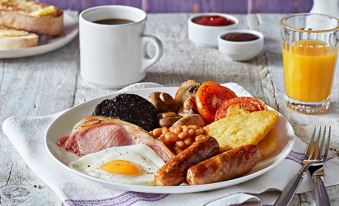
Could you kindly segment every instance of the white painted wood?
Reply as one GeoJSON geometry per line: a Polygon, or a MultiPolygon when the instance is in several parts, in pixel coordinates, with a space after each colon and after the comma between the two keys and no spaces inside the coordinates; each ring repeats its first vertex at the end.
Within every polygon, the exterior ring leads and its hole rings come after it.
{"type": "MultiPolygon", "coordinates": [[[[160,83],[169,86],[176,86],[187,79],[196,79],[200,81],[210,80],[222,82],[234,81],[242,85],[253,94],[279,110],[292,122],[298,136],[306,142],[309,134],[314,124],[323,123],[335,125],[339,120],[339,108],[338,104],[339,99],[337,81],[335,85],[332,109],[329,114],[313,116],[299,114],[288,109],[284,103],[283,74],[281,59],[279,20],[282,15],[274,15],[266,14],[236,15],[241,21],[240,28],[251,28],[265,33],[265,51],[252,61],[246,62],[235,62],[224,56],[215,49],[196,47],[187,37],[187,26],[188,14],[153,14],[148,17],[146,33],[158,36],[164,44],[164,54],[160,61],[151,67],[144,81],[150,81],[160,83]]],[[[103,95],[112,94],[115,90],[93,88],[83,82],[79,76],[79,54],[78,41],[76,40],[69,45],[57,51],[43,55],[29,58],[9,60],[3,60],[0,64],[0,122],[12,115],[40,115],[53,113],[103,95]]],[[[37,199],[40,205],[62,205],[54,193],[47,187],[30,171],[5,137],[0,131],[0,188],[6,185],[12,185],[16,184],[30,186],[34,191],[38,191],[37,199]],[[37,190],[34,185],[39,185],[37,190]]],[[[311,205],[314,200],[312,193],[307,193],[295,197],[292,205],[311,205]]],[[[330,187],[329,192],[333,205],[339,205],[339,199],[338,195],[339,187],[330,187]]],[[[332,145],[333,149],[339,150],[338,128],[334,128],[334,138],[332,145]]]]}

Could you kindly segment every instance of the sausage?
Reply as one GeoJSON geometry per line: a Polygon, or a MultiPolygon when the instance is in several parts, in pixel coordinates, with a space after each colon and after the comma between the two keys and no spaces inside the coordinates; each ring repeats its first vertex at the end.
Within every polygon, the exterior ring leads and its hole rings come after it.
{"type": "Polygon", "coordinates": [[[167,162],[164,166],[159,169],[155,175],[155,184],[161,186],[170,186],[179,185],[186,180],[186,173],[189,168],[198,163],[215,155],[219,153],[220,149],[219,150],[219,145],[215,138],[208,136],[201,136],[203,135],[197,137],[197,140],[190,146],[167,162]]]}
{"type": "Polygon", "coordinates": [[[260,152],[256,145],[244,145],[220,154],[206,160],[195,165],[188,169],[186,181],[191,185],[205,184],[223,181],[226,180],[243,175],[250,171],[261,159],[260,152]]]}

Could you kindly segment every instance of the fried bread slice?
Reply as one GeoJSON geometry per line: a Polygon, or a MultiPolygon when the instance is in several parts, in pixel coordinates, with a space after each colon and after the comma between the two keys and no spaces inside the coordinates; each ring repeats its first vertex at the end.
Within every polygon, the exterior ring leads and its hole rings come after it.
{"type": "MultiPolygon", "coordinates": [[[[278,145],[278,141],[279,135],[278,136],[278,131],[275,127],[259,142],[258,147],[258,148],[261,154],[262,159],[264,159],[270,156],[276,149],[278,145]]],[[[241,109],[239,109],[239,106],[232,106],[234,107],[230,107],[228,111],[228,115],[236,115],[240,114],[249,113],[248,111],[241,109]]]]}
{"type": "Polygon", "coordinates": [[[271,110],[267,110],[254,112],[250,113],[236,105],[229,108],[228,113],[226,117],[210,124],[205,127],[209,135],[216,138],[222,151],[224,151],[248,144],[253,144],[258,145],[259,142],[264,139],[267,134],[274,128],[277,123],[278,119],[278,112],[271,110]]]}
{"type": "Polygon", "coordinates": [[[259,142],[258,147],[259,150],[261,154],[262,159],[264,159],[268,157],[273,153],[276,151],[278,144],[278,137],[279,139],[278,130],[275,128],[273,128],[264,138],[264,139],[259,142]]]}

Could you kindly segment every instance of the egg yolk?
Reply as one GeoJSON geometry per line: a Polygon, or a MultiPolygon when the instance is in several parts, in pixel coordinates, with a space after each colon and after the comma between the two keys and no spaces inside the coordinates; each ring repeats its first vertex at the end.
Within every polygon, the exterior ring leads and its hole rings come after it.
{"type": "Polygon", "coordinates": [[[101,169],[109,173],[114,174],[119,174],[131,176],[136,176],[142,173],[143,170],[139,166],[132,162],[125,160],[112,160],[101,165],[100,168],[101,169]]]}

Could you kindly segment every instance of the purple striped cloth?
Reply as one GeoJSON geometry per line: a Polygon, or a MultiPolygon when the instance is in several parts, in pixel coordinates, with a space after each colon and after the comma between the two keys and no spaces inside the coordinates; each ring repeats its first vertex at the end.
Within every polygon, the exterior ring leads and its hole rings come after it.
{"type": "Polygon", "coordinates": [[[69,199],[65,200],[65,204],[71,206],[77,206],[82,205],[80,206],[89,205],[93,205],[91,206],[98,205],[103,205],[126,206],[130,206],[135,204],[139,202],[151,202],[158,201],[166,197],[169,194],[158,194],[146,193],[128,192],[124,192],[114,197],[102,199],[82,200],[77,200],[69,199]]]}

